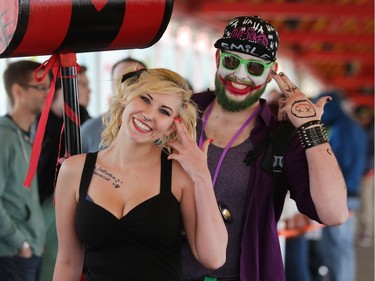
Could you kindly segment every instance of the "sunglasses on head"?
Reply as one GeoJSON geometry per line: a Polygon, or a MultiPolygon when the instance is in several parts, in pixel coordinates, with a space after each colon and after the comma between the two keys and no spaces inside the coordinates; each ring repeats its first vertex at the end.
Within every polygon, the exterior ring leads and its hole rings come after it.
{"type": "Polygon", "coordinates": [[[137,79],[138,79],[142,72],[147,70],[145,69],[138,69],[140,70],[132,71],[127,73],[122,76],[121,83],[123,83],[130,78],[135,77],[137,79]]]}
{"type": "Polygon", "coordinates": [[[267,68],[272,67],[273,63],[275,62],[266,63],[260,62],[262,61],[252,60],[247,60],[233,54],[227,53],[221,51],[220,53],[221,63],[223,67],[229,70],[235,70],[242,64],[246,65],[246,69],[249,75],[254,76],[261,76],[267,68]]]}

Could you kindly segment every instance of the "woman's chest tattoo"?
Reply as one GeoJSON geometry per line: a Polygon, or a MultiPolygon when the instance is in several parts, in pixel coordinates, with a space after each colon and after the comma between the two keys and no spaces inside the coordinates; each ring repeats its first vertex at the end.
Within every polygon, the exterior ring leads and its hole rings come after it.
{"type": "Polygon", "coordinates": [[[122,185],[122,180],[117,177],[106,169],[103,169],[105,168],[99,166],[95,166],[95,168],[93,174],[108,182],[112,184],[114,188],[120,188],[122,185]]]}

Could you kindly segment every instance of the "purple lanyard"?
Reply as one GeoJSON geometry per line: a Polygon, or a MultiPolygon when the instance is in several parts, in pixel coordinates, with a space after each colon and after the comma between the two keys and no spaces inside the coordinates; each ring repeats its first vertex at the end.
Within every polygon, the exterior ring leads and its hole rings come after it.
{"type": "MultiPolygon", "coordinates": [[[[219,172],[223,161],[226,154],[228,150],[241,133],[249,124],[254,118],[258,113],[260,109],[260,103],[257,108],[255,110],[251,115],[244,123],[236,133],[231,140],[226,146],[220,157],[219,161],[216,168],[213,180],[213,185],[214,187],[217,179],[217,177],[219,172]]],[[[203,143],[203,135],[209,115],[210,115],[213,107],[213,102],[212,102],[207,109],[207,112],[205,116],[203,122],[199,142],[200,149],[203,143]]]]}

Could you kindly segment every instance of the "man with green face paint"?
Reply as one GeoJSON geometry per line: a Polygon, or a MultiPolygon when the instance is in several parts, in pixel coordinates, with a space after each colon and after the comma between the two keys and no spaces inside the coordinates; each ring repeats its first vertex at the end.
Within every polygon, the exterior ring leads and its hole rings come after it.
{"type": "Polygon", "coordinates": [[[201,114],[197,127],[197,141],[200,145],[207,138],[214,139],[208,150],[208,161],[219,209],[226,223],[229,237],[226,263],[218,270],[205,269],[195,260],[187,245],[183,245],[182,252],[183,272],[184,280],[257,281],[284,281],[285,277],[277,231],[277,223],[283,208],[283,203],[288,190],[301,212],[314,220],[327,225],[340,225],[348,218],[345,182],[329,143],[324,127],[320,121],[325,103],[330,101],[330,97],[322,97],[314,105],[283,72],[277,73],[278,65],[276,61],[279,44],[279,35],[272,25],[258,17],[243,16],[232,19],[225,28],[223,36],[215,43],[217,71],[215,78],[215,91],[193,94],[193,100],[198,104],[201,114]],[[272,174],[261,167],[267,149],[262,149],[253,161],[249,160],[252,153],[278,126],[282,122],[290,122],[296,129],[283,157],[273,157],[273,170],[282,170],[282,176],[276,192],[272,174]],[[276,81],[283,95],[280,101],[278,116],[273,116],[265,100],[261,97],[272,78],[276,81]]]}

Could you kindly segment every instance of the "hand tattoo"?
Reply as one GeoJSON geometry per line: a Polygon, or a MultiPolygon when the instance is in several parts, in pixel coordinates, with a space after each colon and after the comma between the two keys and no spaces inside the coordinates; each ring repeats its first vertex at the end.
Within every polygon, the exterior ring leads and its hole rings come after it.
{"type": "Polygon", "coordinates": [[[316,112],[311,102],[306,99],[307,100],[300,100],[296,101],[292,104],[291,113],[295,116],[299,118],[309,118],[314,117],[316,116],[316,112]]]}

